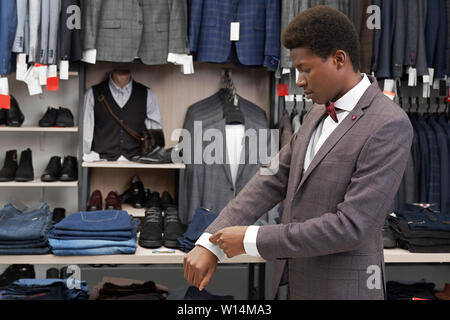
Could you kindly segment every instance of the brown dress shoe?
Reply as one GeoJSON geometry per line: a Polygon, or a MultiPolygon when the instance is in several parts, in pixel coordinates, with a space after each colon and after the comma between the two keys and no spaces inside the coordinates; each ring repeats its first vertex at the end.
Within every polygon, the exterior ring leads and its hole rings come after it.
{"type": "Polygon", "coordinates": [[[112,191],[107,195],[107,197],[105,200],[105,209],[114,210],[120,210],[122,209],[121,202],[119,196],[116,192],[112,191]]]}
{"type": "Polygon", "coordinates": [[[99,190],[95,190],[92,194],[90,198],[89,203],[87,209],[89,211],[98,211],[103,210],[102,204],[103,204],[101,192],[99,190]]]}
{"type": "Polygon", "coordinates": [[[440,292],[435,293],[435,297],[439,300],[450,300],[450,284],[446,282],[444,290],[440,292]]]}

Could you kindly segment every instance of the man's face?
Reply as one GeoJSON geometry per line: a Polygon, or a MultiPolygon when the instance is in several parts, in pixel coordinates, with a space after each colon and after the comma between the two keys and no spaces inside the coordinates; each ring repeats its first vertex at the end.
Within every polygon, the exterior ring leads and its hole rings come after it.
{"type": "Polygon", "coordinates": [[[299,72],[299,75],[297,85],[304,88],[305,95],[308,99],[312,99],[315,103],[324,104],[336,97],[339,91],[339,84],[336,80],[338,71],[334,58],[331,56],[325,60],[319,56],[316,55],[306,48],[301,47],[290,50],[290,53],[293,65],[299,72]]]}

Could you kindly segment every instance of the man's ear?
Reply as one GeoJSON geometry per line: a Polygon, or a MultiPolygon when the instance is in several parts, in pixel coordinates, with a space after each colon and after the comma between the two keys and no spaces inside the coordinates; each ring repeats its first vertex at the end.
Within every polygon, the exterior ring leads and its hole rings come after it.
{"type": "Polygon", "coordinates": [[[342,50],[337,50],[334,55],[334,61],[338,70],[342,69],[348,61],[347,61],[349,58],[346,52],[342,50]]]}

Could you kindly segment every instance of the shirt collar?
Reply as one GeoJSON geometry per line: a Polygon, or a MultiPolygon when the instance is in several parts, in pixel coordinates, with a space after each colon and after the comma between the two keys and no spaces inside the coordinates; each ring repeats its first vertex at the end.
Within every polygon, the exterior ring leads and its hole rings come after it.
{"type": "Polygon", "coordinates": [[[133,79],[134,78],[130,77],[130,82],[122,88],[121,88],[113,81],[112,76],[110,73],[109,78],[109,86],[111,90],[116,92],[117,93],[127,93],[131,92],[133,79]]]}
{"type": "Polygon", "coordinates": [[[335,102],[335,107],[349,112],[352,111],[360,99],[367,89],[372,84],[366,74],[362,74],[363,76],[362,80],[355,86],[343,96],[335,102]]]}

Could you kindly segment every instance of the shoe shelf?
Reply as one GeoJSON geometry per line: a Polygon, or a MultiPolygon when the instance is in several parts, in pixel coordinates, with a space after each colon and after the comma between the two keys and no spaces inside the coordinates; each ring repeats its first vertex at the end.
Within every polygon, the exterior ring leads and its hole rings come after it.
{"type": "MultiPolygon", "coordinates": [[[[138,245],[136,252],[132,255],[125,254],[121,255],[80,256],[56,256],[51,254],[45,255],[4,255],[0,256],[0,264],[183,264],[184,252],[177,250],[173,253],[154,252],[154,249],[143,248],[138,245]]],[[[384,249],[384,255],[385,263],[450,263],[450,254],[426,253],[411,253],[402,249],[384,249]]],[[[230,259],[226,258],[220,263],[231,264],[242,264],[265,263],[264,258],[255,257],[248,255],[241,255],[230,259]]]]}
{"type": "Polygon", "coordinates": [[[144,164],[136,162],[118,161],[100,161],[96,162],[83,162],[81,167],[92,168],[133,168],[164,169],[185,169],[185,164],[180,163],[158,164],[144,164]]]}
{"type": "Polygon", "coordinates": [[[0,182],[0,187],[59,187],[57,188],[64,187],[78,187],[78,181],[74,181],[66,182],[62,181],[48,182],[42,182],[38,176],[35,180],[27,182],[18,182],[14,181],[8,182],[0,182]]]}
{"type": "Polygon", "coordinates": [[[47,128],[35,126],[10,127],[6,126],[4,127],[0,126],[0,132],[78,132],[78,127],[64,127],[66,128],[60,127],[53,127],[47,128]]]}
{"type": "MultiPolygon", "coordinates": [[[[45,255],[22,255],[16,256],[12,255],[8,256],[0,256],[0,264],[183,264],[183,259],[186,253],[176,249],[174,253],[168,253],[154,252],[154,249],[149,249],[138,246],[134,255],[127,254],[119,255],[80,256],[56,256],[51,254],[45,255]]],[[[247,255],[241,255],[230,259],[226,258],[220,263],[231,264],[242,264],[265,263],[264,259],[247,255]]]]}

